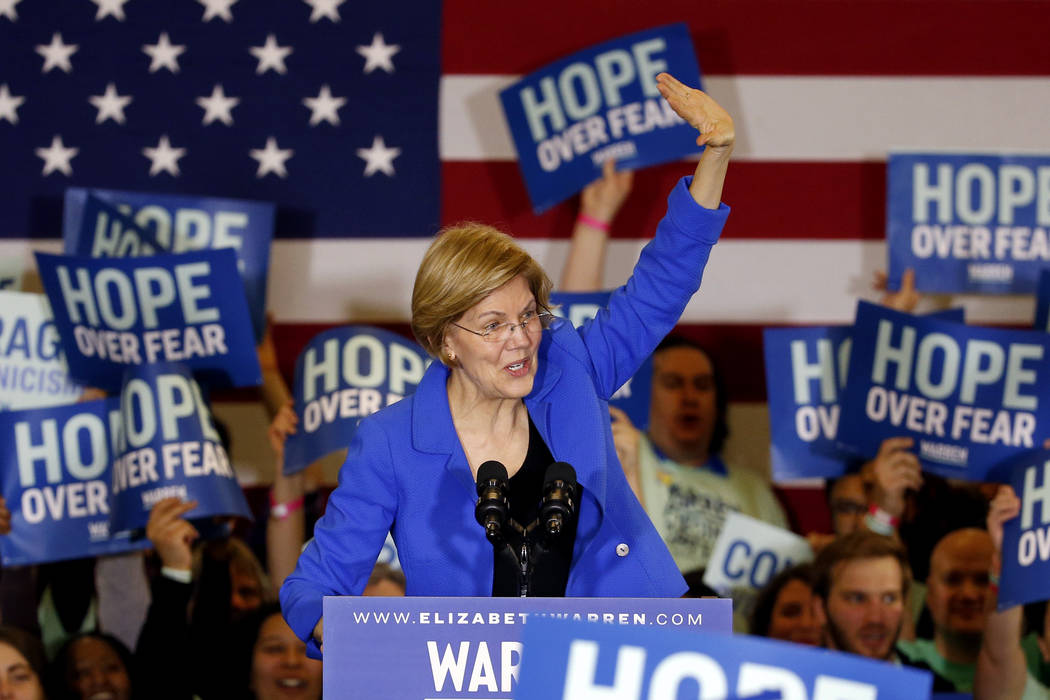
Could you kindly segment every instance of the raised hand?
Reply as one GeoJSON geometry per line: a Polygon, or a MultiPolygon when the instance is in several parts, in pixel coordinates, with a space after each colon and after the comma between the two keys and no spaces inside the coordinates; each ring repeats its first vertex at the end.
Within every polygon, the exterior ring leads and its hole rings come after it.
{"type": "Polygon", "coordinates": [[[192,543],[198,538],[198,532],[183,516],[198,506],[198,501],[183,502],[178,497],[170,497],[157,502],[151,510],[146,529],[146,535],[153,545],[161,559],[163,566],[179,570],[187,571],[192,569],[192,543]]]}
{"type": "Polygon", "coordinates": [[[900,518],[905,508],[905,492],[910,489],[917,490],[922,486],[921,466],[916,455],[908,450],[915,444],[911,437],[897,437],[884,440],[872,465],[872,471],[874,478],[874,500],[878,506],[896,518],[900,518]]]}
{"type": "Polygon", "coordinates": [[[631,190],[633,182],[633,172],[629,170],[621,171],[616,171],[614,161],[610,159],[603,164],[602,176],[584,188],[581,194],[581,202],[580,213],[585,216],[591,217],[608,224],[614,219],[631,190]]]}
{"type": "Polygon", "coordinates": [[[292,401],[290,400],[281,406],[269,427],[267,434],[272,448],[277,455],[279,463],[283,463],[283,456],[285,444],[288,436],[296,433],[299,420],[292,407],[292,401]]]}
{"type": "Polygon", "coordinates": [[[1003,523],[1019,515],[1022,503],[1010,485],[1001,485],[990,504],[986,522],[988,532],[991,536],[997,552],[1001,552],[1003,535],[1003,523]]]}
{"type": "Polygon", "coordinates": [[[732,118],[718,103],[705,93],[697,89],[688,87],[667,73],[661,73],[656,76],[658,90],[678,115],[701,133],[696,141],[699,146],[707,145],[719,149],[731,149],[735,140],[735,130],[732,118]]]}
{"type": "Polygon", "coordinates": [[[887,286],[888,276],[885,271],[876,271],[873,285],[876,290],[885,292],[879,303],[888,308],[908,313],[912,313],[921,299],[921,295],[915,288],[915,271],[911,267],[904,271],[901,279],[900,288],[896,291],[890,291],[887,286]]]}

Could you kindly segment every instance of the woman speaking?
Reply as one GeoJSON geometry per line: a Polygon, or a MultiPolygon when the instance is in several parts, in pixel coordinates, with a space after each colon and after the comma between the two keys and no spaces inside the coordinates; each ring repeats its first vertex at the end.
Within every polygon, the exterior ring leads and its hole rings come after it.
{"type": "Polygon", "coordinates": [[[537,567],[531,595],[679,597],[687,588],[664,544],[631,491],[616,457],[607,402],[676,323],[700,282],[703,269],[729,212],[719,201],[735,134],[731,117],[707,95],[663,73],[657,77],[659,90],[675,112],[700,132],[697,143],[706,147],[692,178],[683,178],[670,193],[667,213],[640,256],[628,284],[613,292],[607,308],[579,329],[549,313],[550,280],[534,260],[504,234],[481,224],[465,224],[441,231],[423,258],[413,288],[411,325],[417,339],[435,359],[413,395],[361,421],[325,513],[281,591],[281,605],[291,627],[316,652],[322,629],[322,597],[362,593],[388,530],[392,533],[407,580],[407,595],[487,596],[504,592],[522,561],[506,561],[475,520],[476,479],[483,464],[494,460],[507,467],[510,519],[523,525],[535,517],[543,494],[544,471],[554,460],[572,465],[578,482],[572,517],[537,567]]]}

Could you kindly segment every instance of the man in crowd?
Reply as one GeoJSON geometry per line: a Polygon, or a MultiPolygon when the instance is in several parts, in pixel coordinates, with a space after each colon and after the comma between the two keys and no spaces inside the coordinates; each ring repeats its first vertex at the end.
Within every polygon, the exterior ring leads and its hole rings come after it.
{"type": "Polygon", "coordinates": [[[934,626],[934,638],[899,642],[897,647],[902,656],[912,661],[926,663],[940,675],[952,682],[958,692],[971,692],[989,603],[989,571],[992,564],[993,546],[991,538],[986,531],[975,528],[964,528],[950,533],[941,539],[934,548],[930,561],[926,601],[934,626]]]}

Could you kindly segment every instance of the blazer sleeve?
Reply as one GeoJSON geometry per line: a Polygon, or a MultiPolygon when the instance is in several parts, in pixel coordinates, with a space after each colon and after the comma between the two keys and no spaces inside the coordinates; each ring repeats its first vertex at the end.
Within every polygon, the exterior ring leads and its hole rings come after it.
{"type": "Polygon", "coordinates": [[[311,634],[322,614],[322,598],[327,595],[360,595],[364,589],[395,517],[398,491],[389,440],[381,422],[367,417],[360,423],[349,448],[346,460],[339,473],[339,484],[330,497],[324,514],[316,524],[313,538],[306,544],[293,573],[287,578],[280,591],[282,611],[290,627],[300,639],[306,640],[309,656],[319,657],[320,651],[311,634]]]}
{"type": "Polygon", "coordinates": [[[606,400],[632,376],[639,366],[678,321],[691,297],[698,289],[711,249],[717,241],[729,213],[729,207],[722,203],[717,210],[703,208],[693,198],[688,190],[692,177],[683,177],[669,195],[667,212],[658,225],[654,238],[645,246],[627,283],[613,292],[607,308],[600,311],[596,318],[582,326],[579,331],[589,355],[597,391],[606,400]]]}

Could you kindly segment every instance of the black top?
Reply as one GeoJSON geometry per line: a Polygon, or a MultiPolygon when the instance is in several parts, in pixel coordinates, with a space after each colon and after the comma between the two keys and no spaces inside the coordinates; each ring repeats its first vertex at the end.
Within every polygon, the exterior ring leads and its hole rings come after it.
{"type": "MultiPolygon", "coordinates": [[[[565,595],[574,546],[577,524],[575,513],[557,537],[548,538],[542,526],[537,522],[543,495],[544,477],[547,469],[554,461],[553,455],[529,416],[529,447],[522,466],[509,480],[509,523],[502,529],[506,545],[494,548],[494,570],[492,596],[520,597],[523,578],[521,560],[523,542],[527,544],[530,573],[527,596],[548,597],[560,597],[565,595]]],[[[575,502],[580,503],[581,487],[577,486],[575,502]]]]}

